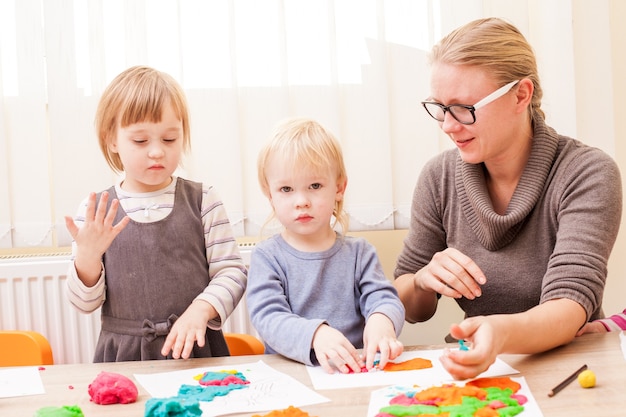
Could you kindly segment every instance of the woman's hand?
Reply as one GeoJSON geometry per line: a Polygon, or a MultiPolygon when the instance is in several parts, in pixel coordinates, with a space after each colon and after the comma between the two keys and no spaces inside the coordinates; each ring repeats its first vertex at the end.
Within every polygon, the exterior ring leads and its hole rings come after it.
{"type": "Polygon", "coordinates": [[[478,266],[473,260],[454,248],[448,248],[443,251],[436,253],[428,264],[414,275],[414,285],[421,290],[433,292],[446,296],[454,298],[459,298],[464,297],[470,300],[481,296],[481,290],[480,285],[486,284],[486,278],[484,274],[478,266]]]}
{"type": "Polygon", "coordinates": [[[356,349],[342,333],[326,324],[322,324],[318,328],[313,337],[313,348],[317,359],[324,370],[331,374],[338,370],[342,373],[347,373],[351,372],[359,373],[365,364],[356,349]]]}
{"type": "Polygon", "coordinates": [[[497,337],[498,332],[490,321],[484,315],[465,319],[460,325],[454,324],[451,326],[450,333],[456,339],[468,341],[471,347],[469,350],[459,350],[445,349],[444,354],[440,359],[444,367],[454,378],[459,380],[473,378],[485,371],[495,362],[498,354],[501,350],[499,341],[497,337]]]}

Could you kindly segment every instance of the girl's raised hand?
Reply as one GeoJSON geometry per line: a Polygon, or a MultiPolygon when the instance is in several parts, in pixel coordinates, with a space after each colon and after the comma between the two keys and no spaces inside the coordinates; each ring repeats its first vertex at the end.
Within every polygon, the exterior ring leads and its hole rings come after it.
{"type": "Polygon", "coordinates": [[[66,227],[73,239],[76,247],[74,261],[78,275],[85,284],[89,286],[93,285],[100,274],[102,257],[115,238],[128,224],[130,218],[126,215],[118,224],[113,224],[120,202],[115,198],[111,203],[110,207],[107,211],[107,204],[109,196],[108,192],[103,192],[96,209],[96,194],[92,192],[88,198],[84,224],[79,228],[71,217],[65,216],[66,227]]]}

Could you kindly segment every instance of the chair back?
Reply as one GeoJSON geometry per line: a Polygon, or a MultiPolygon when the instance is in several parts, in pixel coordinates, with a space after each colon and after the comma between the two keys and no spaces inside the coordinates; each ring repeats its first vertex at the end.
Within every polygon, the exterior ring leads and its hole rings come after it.
{"type": "Polygon", "coordinates": [[[32,331],[0,331],[0,367],[13,366],[23,366],[52,365],[54,361],[51,347],[48,341],[42,334],[32,331]]]}
{"type": "Polygon", "coordinates": [[[231,356],[254,355],[264,354],[265,350],[264,344],[256,337],[248,334],[238,333],[223,333],[231,355],[231,356]]]}

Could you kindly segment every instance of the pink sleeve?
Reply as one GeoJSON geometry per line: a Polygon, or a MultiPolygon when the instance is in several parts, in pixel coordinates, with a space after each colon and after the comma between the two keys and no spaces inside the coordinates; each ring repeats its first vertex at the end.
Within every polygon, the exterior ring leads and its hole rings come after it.
{"type": "Polygon", "coordinates": [[[596,320],[603,324],[607,331],[619,331],[626,330],[626,308],[622,313],[616,314],[604,319],[596,320]]]}

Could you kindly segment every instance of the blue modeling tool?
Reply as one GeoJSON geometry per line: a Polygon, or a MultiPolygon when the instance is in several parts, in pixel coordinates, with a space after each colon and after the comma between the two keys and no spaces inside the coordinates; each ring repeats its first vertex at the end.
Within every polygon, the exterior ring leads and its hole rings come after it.
{"type": "Polygon", "coordinates": [[[458,339],[459,346],[459,350],[464,351],[468,351],[469,349],[470,348],[466,345],[464,340],[460,339],[459,341],[458,339]]]}

